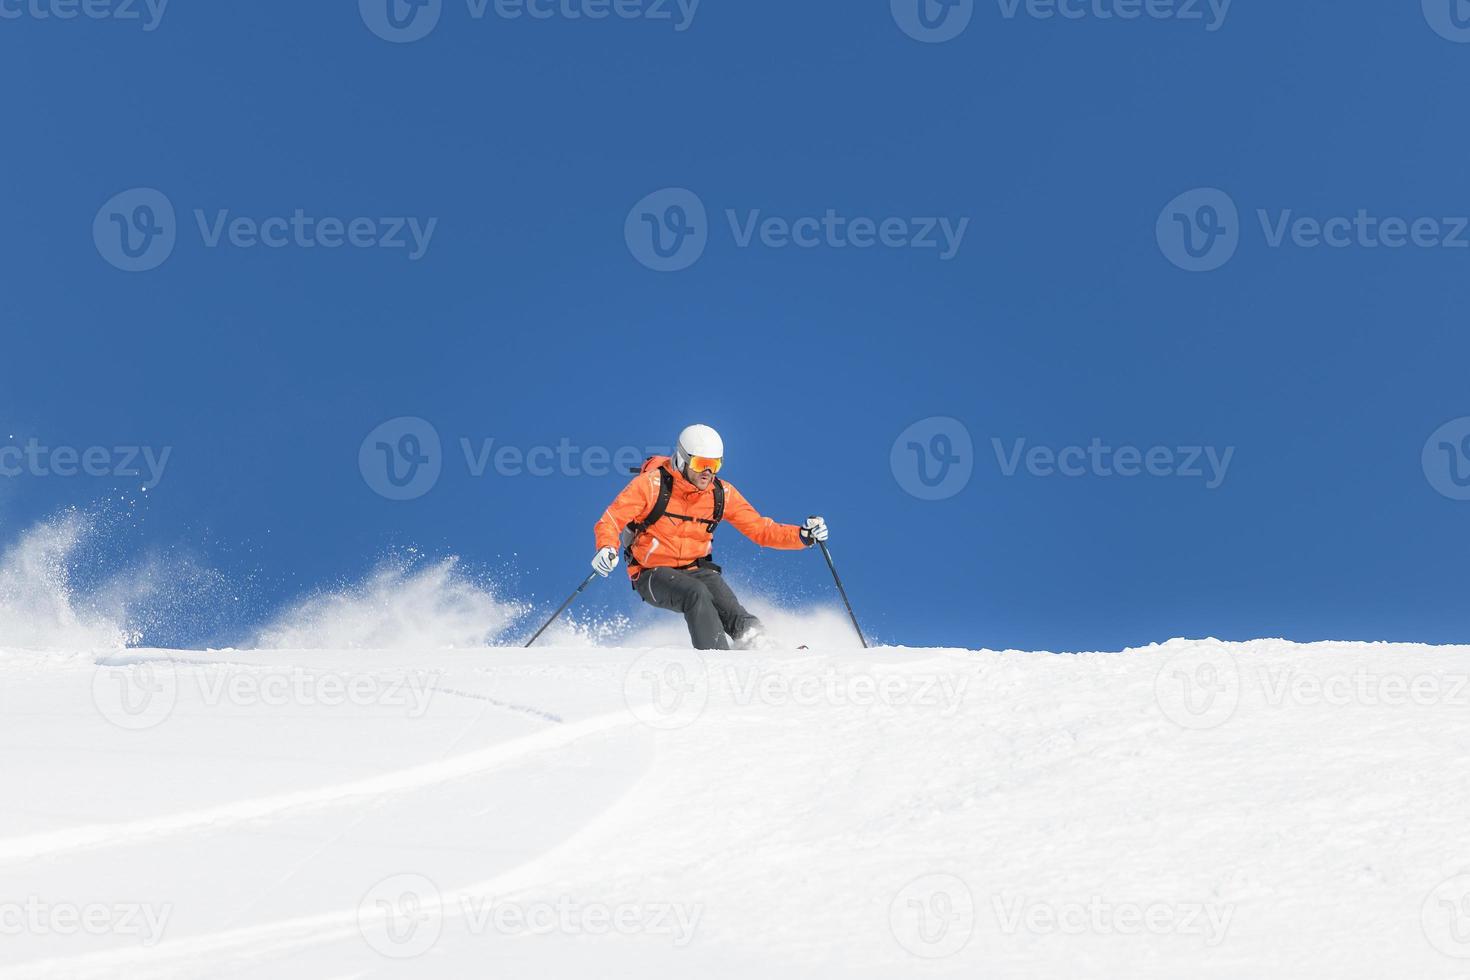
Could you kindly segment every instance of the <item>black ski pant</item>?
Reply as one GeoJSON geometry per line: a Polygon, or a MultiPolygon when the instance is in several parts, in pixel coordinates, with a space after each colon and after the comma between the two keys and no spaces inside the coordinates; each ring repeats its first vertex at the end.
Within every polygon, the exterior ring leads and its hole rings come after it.
{"type": "Polygon", "coordinates": [[[688,569],[660,567],[642,570],[633,587],[644,601],[658,608],[681,612],[685,616],[694,648],[702,650],[726,650],[730,649],[727,636],[738,639],[759,622],[757,618],[744,609],[717,568],[705,566],[688,569]]]}

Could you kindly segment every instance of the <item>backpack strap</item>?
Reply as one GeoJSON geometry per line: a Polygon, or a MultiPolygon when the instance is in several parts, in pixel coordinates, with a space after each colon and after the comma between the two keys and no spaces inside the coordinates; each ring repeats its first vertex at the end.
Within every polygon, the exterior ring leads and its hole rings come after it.
{"type": "Polygon", "coordinates": [[[628,525],[638,533],[641,533],[656,523],[667,513],[673,487],[673,477],[665,468],[660,468],[660,486],[657,498],[651,510],[642,520],[633,522],[628,525]]]}
{"type": "Polygon", "coordinates": [[[703,521],[707,526],[711,536],[722,521],[725,508],[725,488],[722,482],[716,477],[713,484],[714,506],[711,519],[703,521]]]}
{"type": "Polygon", "coordinates": [[[696,518],[668,511],[666,516],[680,520],[695,521],[705,525],[711,536],[722,521],[725,507],[725,488],[722,482],[716,478],[712,487],[714,502],[711,518],[696,518]]]}
{"type": "Polygon", "coordinates": [[[624,556],[630,567],[639,564],[633,556],[633,544],[642,533],[661,519],[667,513],[673,487],[673,477],[666,468],[660,467],[660,486],[657,498],[651,510],[643,519],[629,523],[626,528],[632,532],[628,539],[624,552],[624,556]]]}
{"type": "MultiPolygon", "coordinates": [[[[631,533],[628,537],[623,556],[630,567],[641,565],[633,556],[633,545],[639,536],[665,516],[669,516],[681,520],[695,520],[704,524],[712,538],[723,517],[726,501],[725,485],[716,477],[712,487],[714,503],[711,518],[692,518],[686,515],[669,513],[668,509],[673,487],[673,476],[666,467],[660,467],[660,488],[654,505],[647,515],[639,521],[631,522],[626,527],[631,533]]],[[[708,557],[700,561],[708,561],[708,557]]],[[[695,563],[685,567],[693,567],[695,563]]]]}

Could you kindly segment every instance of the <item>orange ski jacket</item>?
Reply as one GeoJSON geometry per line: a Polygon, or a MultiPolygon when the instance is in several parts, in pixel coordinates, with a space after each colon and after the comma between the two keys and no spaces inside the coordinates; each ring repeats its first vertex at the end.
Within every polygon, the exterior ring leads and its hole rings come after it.
{"type": "MultiPolygon", "coordinates": [[[[634,538],[630,547],[634,561],[628,563],[629,577],[635,579],[644,567],[687,567],[711,554],[713,534],[704,522],[712,518],[715,506],[713,485],[702,492],[672,467],[668,456],[654,457],[615,499],[594,526],[596,548],[620,548],[620,537],[626,525],[645,519],[657,503],[661,482],[660,469],[667,469],[674,478],[666,515],[634,538]]],[[[794,550],[806,548],[798,526],[782,524],[762,515],[729,483],[723,481],[725,496],[724,519],[761,547],[794,550]]]]}

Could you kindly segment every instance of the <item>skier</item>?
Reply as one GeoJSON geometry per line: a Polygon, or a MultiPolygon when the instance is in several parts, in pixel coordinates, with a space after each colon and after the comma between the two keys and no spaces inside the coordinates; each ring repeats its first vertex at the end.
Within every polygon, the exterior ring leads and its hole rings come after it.
{"type": "Polygon", "coordinates": [[[718,479],[725,449],[720,435],[708,425],[695,424],[681,431],[673,456],[649,456],[636,476],[616,498],[594,526],[597,551],[591,566],[604,578],[618,565],[620,544],[634,589],[645,602],[658,608],[684,613],[695,649],[730,649],[729,636],[741,650],[750,648],[764,635],[761,621],[744,609],[711,558],[714,531],[724,518],[751,540],[764,547],[798,550],[828,539],[828,529],[822,517],[809,517],[802,526],[780,524],[759,514],[735,487],[718,479]]]}

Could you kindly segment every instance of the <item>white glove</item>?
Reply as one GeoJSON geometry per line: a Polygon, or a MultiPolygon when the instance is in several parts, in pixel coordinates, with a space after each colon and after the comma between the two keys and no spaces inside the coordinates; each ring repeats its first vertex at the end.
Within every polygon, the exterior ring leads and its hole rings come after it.
{"type": "Polygon", "coordinates": [[[605,547],[598,551],[591,563],[592,567],[599,575],[605,577],[619,565],[619,556],[615,548],[605,547]]]}
{"type": "Polygon", "coordinates": [[[814,542],[824,542],[828,539],[829,531],[824,519],[819,516],[812,516],[807,518],[802,530],[802,537],[809,545],[814,542]]]}

